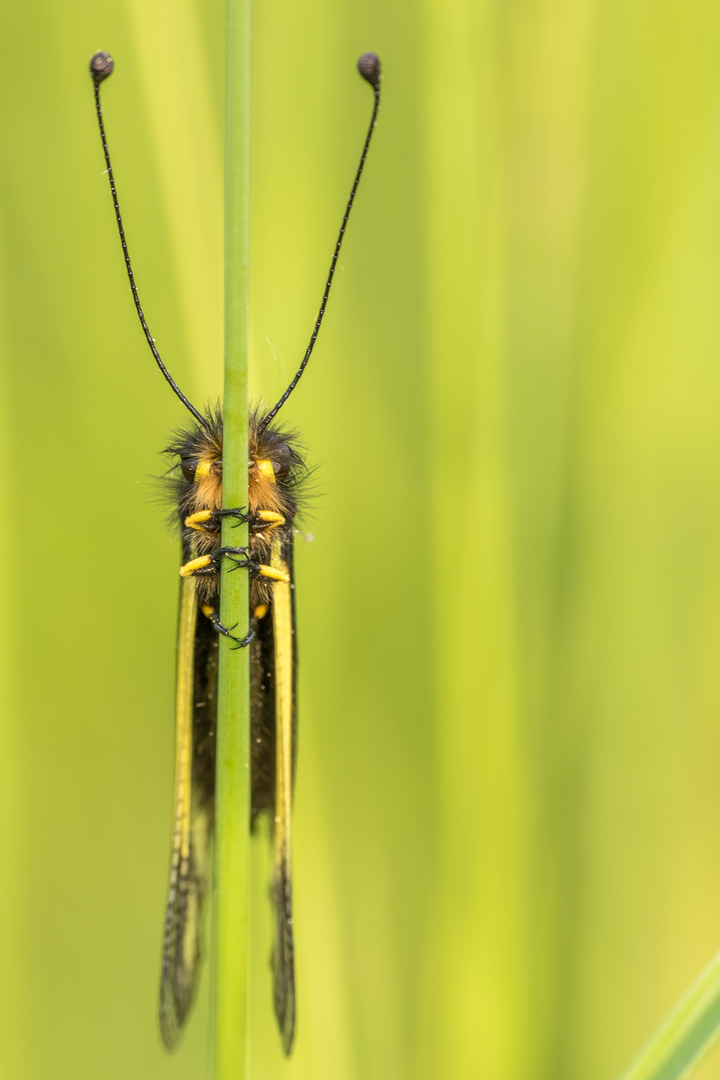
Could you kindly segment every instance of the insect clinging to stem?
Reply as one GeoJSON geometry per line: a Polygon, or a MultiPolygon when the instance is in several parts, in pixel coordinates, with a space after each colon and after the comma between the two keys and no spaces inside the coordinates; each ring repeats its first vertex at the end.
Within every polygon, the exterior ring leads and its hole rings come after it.
{"type": "Polygon", "coordinates": [[[251,678],[251,823],[267,813],[273,836],[274,863],[272,890],[275,923],[273,957],[275,1011],[285,1052],[291,1053],[295,1028],[295,970],[292,913],[291,810],[296,738],[296,657],[292,533],[306,466],[295,436],[277,425],[275,418],[293,392],[310,359],[325,311],[346,227],[377,118],[380,100],[380,61],[374,53],[364,53],[356,66],[375,94],[372,115],[335,246],[319,310],[304,357],[287,387],[272,409],[252,408],[249,420],[248,508],[222,508],[223,419],[220,407],[199,411],[181,391],[160,357],[141,307],[126,241],[100,103],[100,86],[115,68],[109,53],[97,52],[90,61],[96,111],[116,219],[134,303],[145,337],[161,373],[193,418],[188,429],[177,434],[168,450],[180,465],[173,483],[182,542],[176,705],[176,741],[171,864],[163,940],[159,1013],[161,1037],[168,1050],[176,1048],[195,995],[200,957],[200,919],[210,874],[209,853],[214,823],[215,751],[219,633],[230,638],[236,648],[249,646],[251,678]],[[225,557],[250,574],[249,634],[241,638],[219,621],[220,565],[225,557]],[[222,547],[219,529],[225,516],[249,525],[248,548],[222,547]]]}

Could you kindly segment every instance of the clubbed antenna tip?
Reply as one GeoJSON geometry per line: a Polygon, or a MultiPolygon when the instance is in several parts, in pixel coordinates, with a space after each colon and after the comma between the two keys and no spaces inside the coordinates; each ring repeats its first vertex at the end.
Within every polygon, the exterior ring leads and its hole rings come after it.
{"type": "Polygon", "coordinates": [[[379,85],[381,70],[381,65],[379,57],[374,52],[365,52],[359,59],[357,63],[357,67],[361,76],[375,88],[379,85]]]}
{"type": "Polygon", "coordinates": [[[96,86],[111,75],[114,69],[114,62],[111,56],[107,52],[99,51],[92,56],[90,63],[90,72],[96,86]]]}

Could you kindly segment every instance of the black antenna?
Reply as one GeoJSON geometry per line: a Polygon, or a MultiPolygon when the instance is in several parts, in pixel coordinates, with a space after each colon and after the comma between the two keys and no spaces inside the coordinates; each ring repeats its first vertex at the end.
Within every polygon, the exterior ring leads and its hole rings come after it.
{"type": "Polygon", "coordinates": [[[207,430],[211,430],[209,422],[192,404],[176,384],[162,360],[150,332],[142,310],[134,277],[120,211],[104,126],[100,102],[100,84],[114,71],[114,61],[108,53],[99,50],[90,60],[90,72],[93,79],[96,111],[116,218],[127,272],[136,309],[144,334],[159,368],[174,392],[201,425],[207,430]]]}
{"type": "Polygon", "coordinates": [[[371,51],[362,55],[357,62],[357,67],[360,74],[374,89],[374,107],[364,145],[336,243],[320,308],[306,352],[298,370],[280,399],[259,424],[259,432],[263,431],[281,408],[295,388],[306,367],[313,350],[324,315],[345,231],[365,162],[370,142],[375,125],[380,103],[380,89],[381,67],[379,57],[371,51]]]}

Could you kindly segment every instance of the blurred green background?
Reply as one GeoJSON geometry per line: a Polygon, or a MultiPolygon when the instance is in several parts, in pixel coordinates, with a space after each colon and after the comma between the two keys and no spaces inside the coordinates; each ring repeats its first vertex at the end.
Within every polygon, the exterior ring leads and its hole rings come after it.
{"type": "MultiPolygon", "coordinates": [[[[309,542],[297,544],[301,721],[295,836],[299,1015],[296,1051],[285,1063],[271,1012],[268,851],[254,843],[251,1054],[253,1078],[592,1080],[615,1077],[720,943],[720,7],[699,1],[413,2],[256,2],[254,16],[251,366],[255,393],[274,401],[305,348],[372,101],[353,66],[360,52],[374,48],[384,60],[384,106],[317,351],[286,415],[302,431],[317,472],[309,542]]],[[[195,0],[33,1],[5,9],[0,44],[0,430],[3,494],[2,884],[0,888],[0,1074],[12,1080],[138,1080],[205,1076],[208,1043],[207,982],[178,1056],[162,1053],[155,1016],[170,821],[177,549],[153,486],[170,430],[186,418],[154,367],[131,306],[95,125],[87,60],[98,47],[113,52],[117,71],[104,90],[105,115],[140,293],[161,352],[182,386],[198,404],[220,394],[222,350],[223,5],[195,0]]],[[[696,1075],[720,1077],[717,1057],[696,1075]]]]}

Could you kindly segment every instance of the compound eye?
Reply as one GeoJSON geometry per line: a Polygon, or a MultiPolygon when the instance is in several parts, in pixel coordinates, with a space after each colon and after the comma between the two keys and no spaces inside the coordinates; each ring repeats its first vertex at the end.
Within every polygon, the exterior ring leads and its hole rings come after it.
{"type": "Polygon", "coordinates": [[[285,443],[280,443],[272,450],[272,463],[273,469],[276,479],[282,481],[287,477],[292,461],[292,454],[289,446],[285,443]]]}
{"type": "Polygon", "coordinates": [[[181,468],[184,476],[189,482],[197,484],[205,480],[210,477],[221,477],[222,473],[222,459],[209,459],[204,456],[193,456],[191,457],[181,457],[181,468]]]}
{"type": "Polygon", "coordinates": [[[180,462],[182,472],[185,479],[189,482],[194,482],[198,461],[197,457],[181,457],[180,462]]]}

